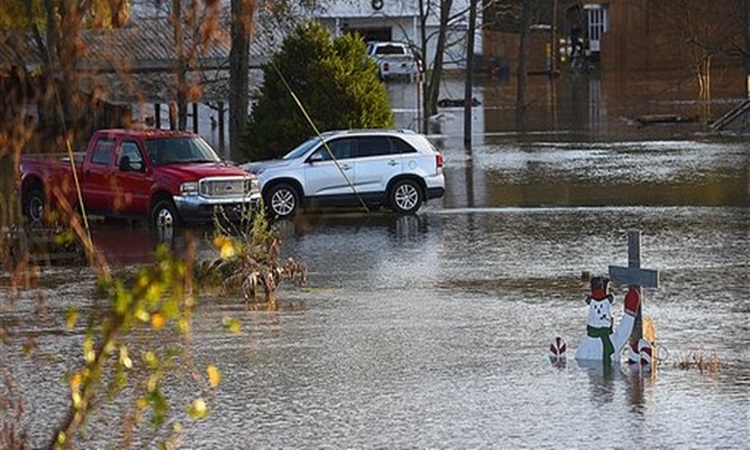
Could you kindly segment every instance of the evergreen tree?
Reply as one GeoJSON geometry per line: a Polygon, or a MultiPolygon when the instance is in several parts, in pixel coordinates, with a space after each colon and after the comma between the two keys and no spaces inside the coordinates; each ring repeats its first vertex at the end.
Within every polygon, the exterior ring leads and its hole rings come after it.
{"type": "Polygon", "coordinates": [[[263,159],[281,156],[315,132],[291,93],[297,97],[319,132],[335,129],[385,128],[394,126],[394,119],[386,88],[379,80],[377,66],[366,54],[365,42],[357,35],[348,35],[332,38],[329,31],[318,22],[309,22],[297,26],[294,32],[285,39],[279,52],[273,55],[270,62],[263,67],[264,78],[259,98],[253,107],[242,149],[245,155],[252,160],[263,159]]]}

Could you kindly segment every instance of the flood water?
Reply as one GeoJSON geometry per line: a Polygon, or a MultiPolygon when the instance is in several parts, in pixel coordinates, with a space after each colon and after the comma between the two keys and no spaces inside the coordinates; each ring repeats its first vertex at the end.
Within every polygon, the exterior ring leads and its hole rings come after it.
{"type": "MultiPolygon", "coordinates": [[[[182,448],[744,448],[750,441],[750,210],[747,140],[718,138],[662,128],[638,140],[639,131],[623,124],[623,135],[592,131],[591,122],[523,135],[504,132],[494,118],[477,134],[471,151],[463,148],[460,117],[444,122],[435,141],[445,157],[446,197],[429,203],[415,216],[398,217],[387,213],[355,211],[302,214],[296,221],[277,224],[284,237],[283,254],[305,262],[310,270],[308,287],[282,286],[279,311],[249,309],[240,298],[203,296],[189,351],[197,366],[215,363],[223,372],[222,384],[208,399],[211,415],[199,422],[189,421],[179,400],[199,395],[186,373],[174,374],[168,392],[174,417],[186,423],[182,448]],[[654,320],[659,351],[656,370],[642,374],[624,365],[607,374],[599,367],[582,367],[571,358],[579,338],[585,334],[587,287],[581,272],[604,273],[609,265],[627,265],[627,230],[642,231],[642,266],[660,271],[660,287],[644,290],[644,314],[654,320]],[[566,365],[552,365],[547,356],[550,339],[563,336],[571,348],[566,365]],[[680,368],[679,364],[701,354],[717,356],[719,369],[680,368]],[[242,333],[233,336],[220,324],[227,315],[242,320],[242,333]]],[[[81,331],[65,332],[63,310],[76,304],[83,315],[94,309],[93,278],[87,268],[59,267],[45,270],[41,285],[46,304],[41,312],[36,291],[3,303],[0,319],[12,338],[1,347],[0,369],[11,374],[26,403],[21,422],[28,430],[34,447],[42,446],[67,403],[62,374],[80,362],[81,331]],[[36,347],[23,357],[22,345],[33,337],[36,347]]],[[[147,261],[157,239],[144,228],[96,224],[93,237],[115,264],[126,266],[147,261]]],[[[80,448],[119,447],[127,404],[106,405],[89,423],[80,448]]],[[[144,425],[136,447],[154,447],[157,437],[144,425]]],[[[624,287],[614,285],[616,321],[621,316],[624,287]]],[[[201,256],[210,256],[210,244],[201,240],[201,256]]],[[[410,114],[406,100],[399,111],[403,121],[410,114]]],[[[0,295],[10,297],[4,283],[0,295]]]]}

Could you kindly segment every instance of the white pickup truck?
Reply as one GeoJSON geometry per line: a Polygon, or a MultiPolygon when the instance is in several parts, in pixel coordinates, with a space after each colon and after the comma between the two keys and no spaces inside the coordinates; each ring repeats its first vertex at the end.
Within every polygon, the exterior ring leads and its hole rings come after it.
{"type": "Polygon", "coordinates": [[[406,44],[399,42],[369,42],[367,45],[367,53],[378,65],[381,79],[385,80],[390,78],[401,77],[406,77],[410,79],[416,78],[420,70],[420,66],[419,62],[412,51],[406,44]]]}

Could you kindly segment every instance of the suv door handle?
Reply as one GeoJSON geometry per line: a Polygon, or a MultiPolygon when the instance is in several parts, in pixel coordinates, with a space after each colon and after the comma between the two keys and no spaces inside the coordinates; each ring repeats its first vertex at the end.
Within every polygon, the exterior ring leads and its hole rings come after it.
{"type": "Polygon", "coordinates": [[[350,169],[350,165],[346,164],[343,164],[340,166],[342,170],[348,170],[350,169]]]}
{"type": "Polygon", "coordinates": [[[387,163],[389,164],[387,165],[394,166],[398,165],[398,162],[395,160],[391,160],[387,163]]]}

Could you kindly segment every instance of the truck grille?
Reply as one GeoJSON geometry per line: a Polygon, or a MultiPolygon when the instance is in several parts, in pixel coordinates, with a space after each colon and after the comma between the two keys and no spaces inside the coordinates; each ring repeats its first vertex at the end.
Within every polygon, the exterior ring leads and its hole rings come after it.
{"type": "Polygon", "coordinates": [[[225,198],[249,196],[252,188],[252,180],[248,177],[216,177],[214,178],[205,178],[199,181],[199,191],[202,196],[212,198],[225,198]]]}

